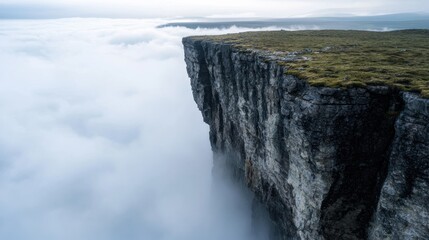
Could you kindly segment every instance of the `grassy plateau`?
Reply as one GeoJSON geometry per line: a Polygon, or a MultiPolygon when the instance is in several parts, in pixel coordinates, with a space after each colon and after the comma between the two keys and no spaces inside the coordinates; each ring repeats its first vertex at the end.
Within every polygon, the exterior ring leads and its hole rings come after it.
{"type": "Polygon", "coordinates": [[[287,73],[308,81],[312,86],[343,87],[364,87],[370,85],[387,85],[401,90],[419,93],[423,98],[429,98],[429,30],[408,30],[385,32],[326,30],[320,31],[286,31],[250,32],[213,36],[201,36],[196,38],[229,44],[241,51],[253,51],[257,50],[271,52],[277,56],[282,56],[286,58],[276,58],[279,64],[283,65],[288,69],[287,73]]]}

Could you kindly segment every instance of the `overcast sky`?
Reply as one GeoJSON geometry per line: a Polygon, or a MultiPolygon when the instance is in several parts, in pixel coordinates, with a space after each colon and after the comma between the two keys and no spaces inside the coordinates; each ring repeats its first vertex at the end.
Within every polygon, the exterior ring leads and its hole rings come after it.
{"type": "Polygon", "coordinates": [[[359,1],[353,0],[233,0],[218,0],[214,1],[192,0],[163,0],[151,1],[129,0],[64,0],[60,2],[56,0],[0,0],[0,10],[2,15],[22,15],[43,17],[72,16],[78,16],[133,17],[162,17],[221,16],[274,17],[288,17],[321,15],[340,16],[351,14],[360,15],[386,14],[391,13],[416,12],[429,12],[429,1],[425,0],[363,0],[359,1]]]}

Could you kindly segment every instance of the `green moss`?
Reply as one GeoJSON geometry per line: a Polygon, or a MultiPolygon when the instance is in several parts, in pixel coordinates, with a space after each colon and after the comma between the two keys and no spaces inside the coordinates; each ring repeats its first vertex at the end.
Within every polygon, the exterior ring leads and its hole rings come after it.
{"type": "Polygon", "coordinates": [[[262,50],[282,55],[295,54],[300,60],[289,62],[278,62],[287,69],[287,74],[291,74],[306,80],[313,86],[346,87],[364,87],[370,85],[388,85],[402,90],[420,93],[424,97],[429,98],[429,30],[408,30],[387,32],[345,31],[325,30],[327,31],[302,31],[290,32],[286,31],[252,32],[214,36],[202,36],[194,38],[230,44],[240,51],[262,50]]]}

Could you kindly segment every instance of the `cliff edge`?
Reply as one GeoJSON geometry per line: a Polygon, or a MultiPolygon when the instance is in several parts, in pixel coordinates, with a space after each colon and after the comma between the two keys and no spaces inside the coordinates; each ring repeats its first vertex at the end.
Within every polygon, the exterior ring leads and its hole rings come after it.
{"type": "MultiPolygon", "coordinates": [[[[399,55],[393,58],[403,69],[389,71],[389,61],[384,65],[367,64],[371,71],[371,76],[356,73],[363,70],[356,59],[356,48],[363,46],[370,47],[369,43],[362,44],[355,36],[370,36],[366,32],[344,31],[308,31],[295,33],[281,32],[254,33],[205,37],[184,37],[185,58],[195,101],[202,113],[204,121],[210,125],[210,139],[214,155],[214,171],[229,171],[239,181],[244,181],[268,211],[273,222],[279,229],[281,239],[429,239],[429,100],[425,98],[429,80],[420,67],[427,60],[422,60],[413,65],[411,61],[428,57],[429,46],[419,46],[415,53],[403,45],[398,46],[399,55]],[[271,45],[263,45],[270,33],[279,36],[271,45]],[[301,34],[305,34],[308,38],[304,39],[301,34]],[[330,36],[336,36],[335,42],[330,36]]],[[[427,32],[405,31],[400,34],[419,34],[419,41],[429,40],[427,32]]],[[[386,56],[377,55],[382,63],[386,56]]],[[[374,61],[369,54],[367,62],[374,61]]]]}

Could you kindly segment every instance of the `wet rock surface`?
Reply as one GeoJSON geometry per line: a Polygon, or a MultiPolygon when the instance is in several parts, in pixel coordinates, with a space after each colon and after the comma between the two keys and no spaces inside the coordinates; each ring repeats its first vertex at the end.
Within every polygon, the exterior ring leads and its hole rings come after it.
{"type": "Polygon", "coordinates": [[[214,155],[214,171],[221,172],[227,171],[239,181],[243,182],[255,193],[258,202],[266,208],[279,233],[273,238],[287,239],[429,239],[429,101],[408,93],[402,93],[387,87],[375,87],[340,89],[309,86],[306,82],[286,73],[287,69],[277,63],[277,56],[256,51],[242,52],[230,45],[190,38],[184,38],[185,58],[195,101],[202,113],[204,121],[210,125],[210,139],[214,155]]]}

